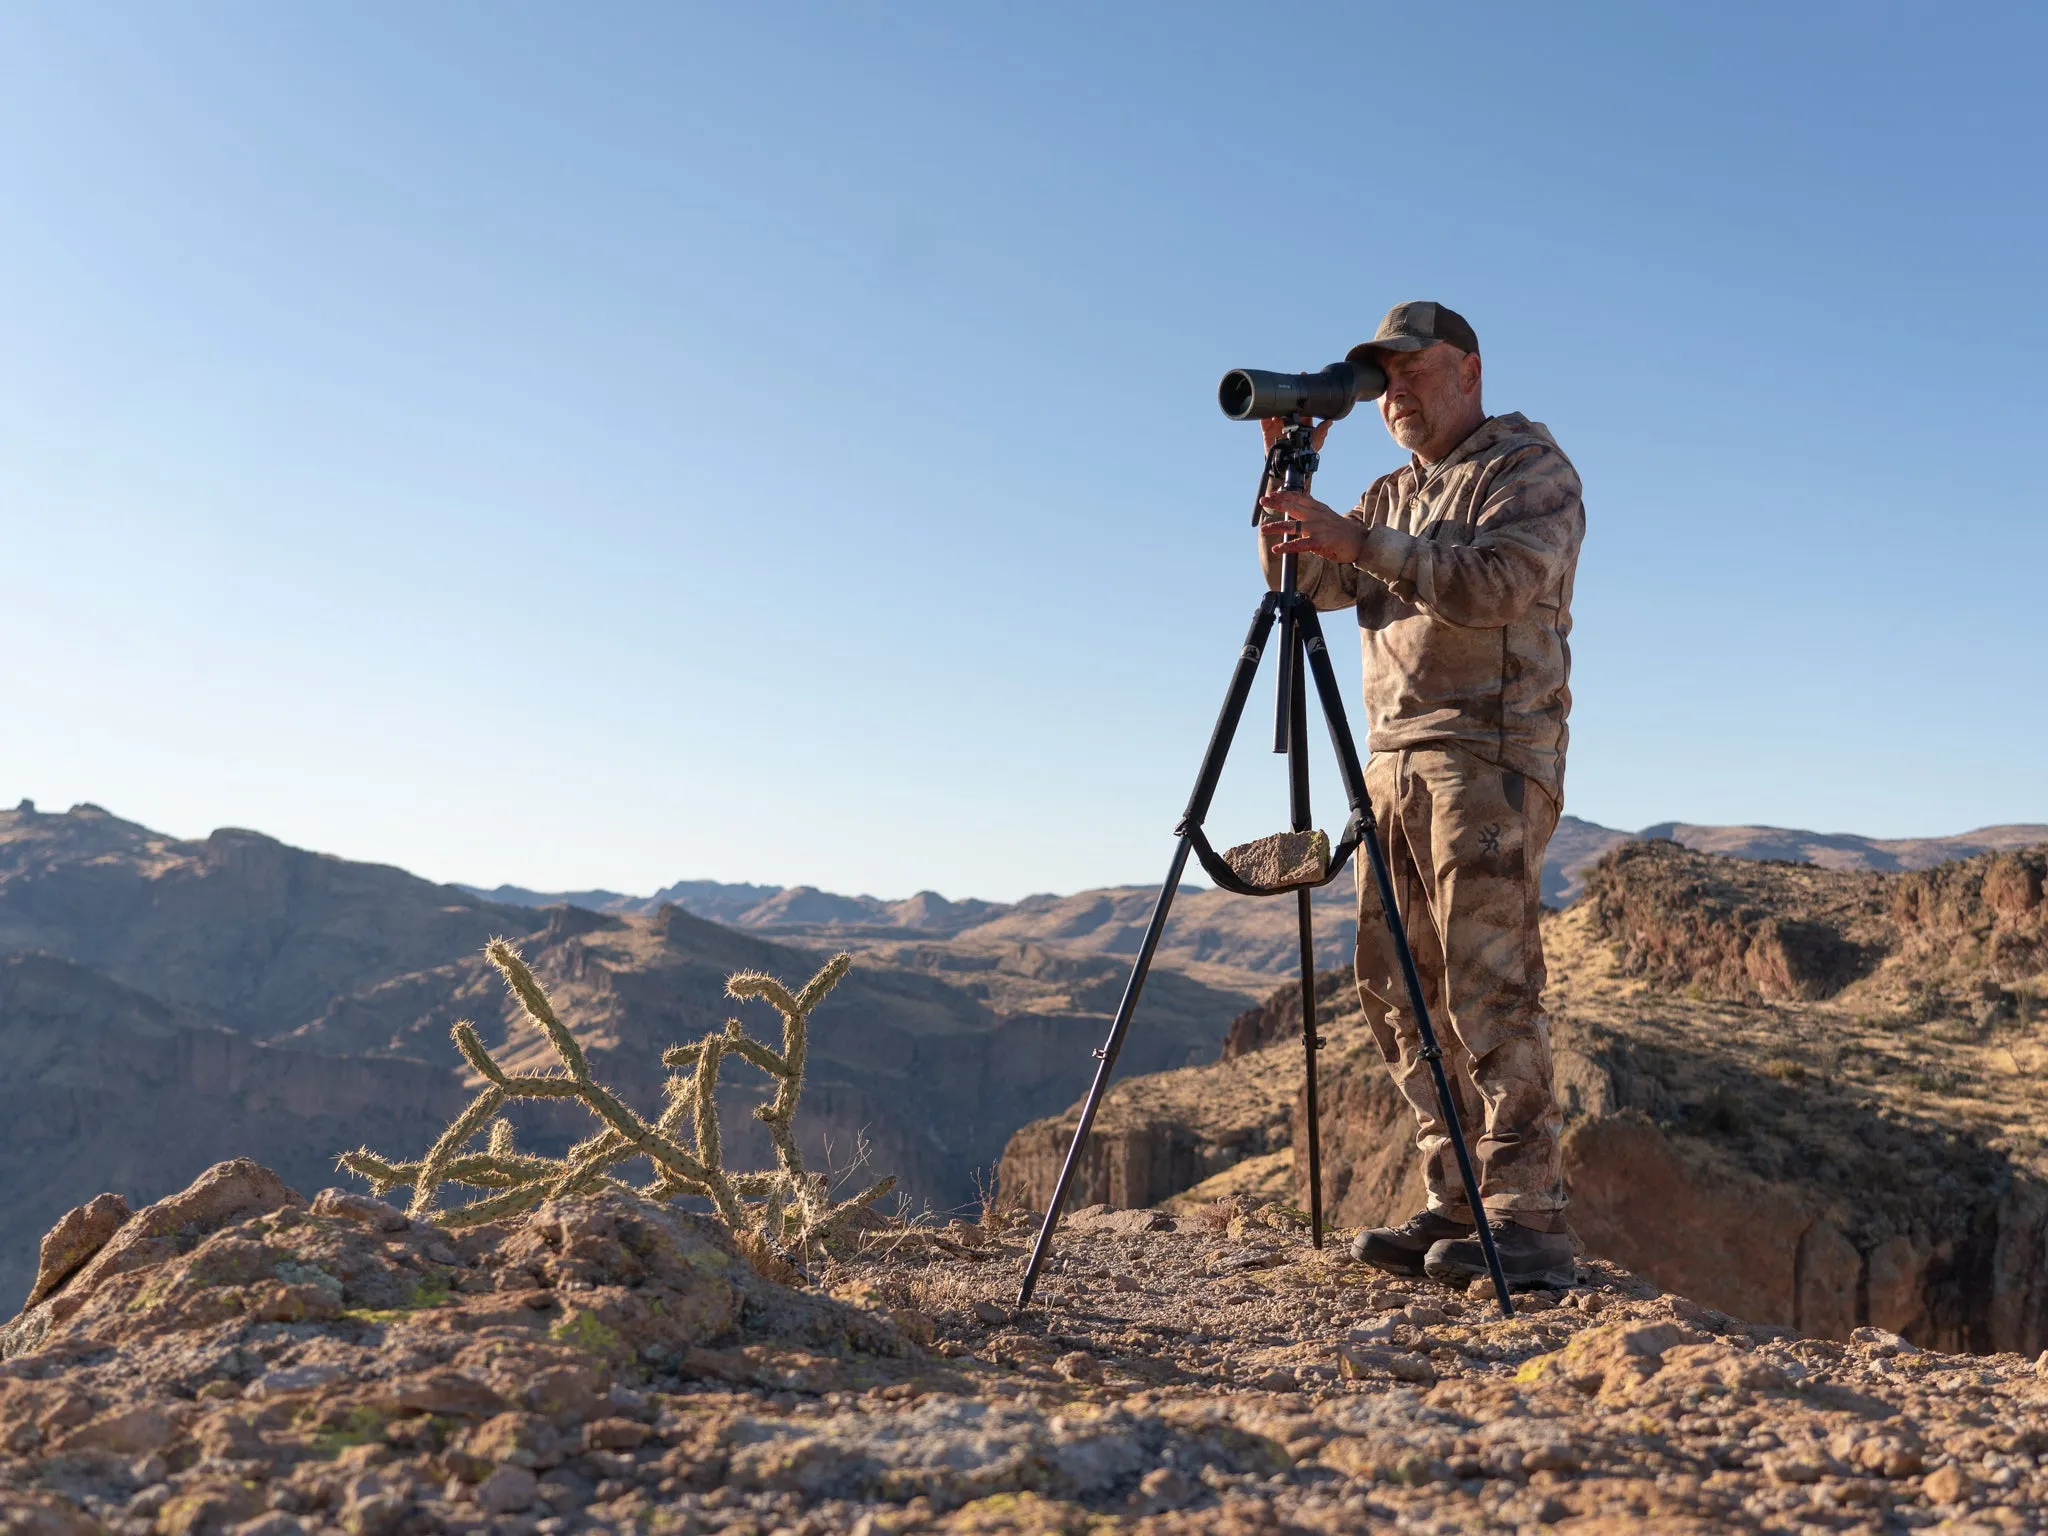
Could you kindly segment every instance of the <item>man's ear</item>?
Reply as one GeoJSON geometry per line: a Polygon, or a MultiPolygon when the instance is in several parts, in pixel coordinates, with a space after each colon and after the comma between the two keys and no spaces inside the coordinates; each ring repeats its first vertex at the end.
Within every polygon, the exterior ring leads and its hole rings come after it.
{"type": "Polygon", "coordinates": [[[1461,389],[1463,393],[1477,397],[1481,389],[1483,367],[1480,354],[1476,353],[1464,354],[1459,364],[1461,389]]]}

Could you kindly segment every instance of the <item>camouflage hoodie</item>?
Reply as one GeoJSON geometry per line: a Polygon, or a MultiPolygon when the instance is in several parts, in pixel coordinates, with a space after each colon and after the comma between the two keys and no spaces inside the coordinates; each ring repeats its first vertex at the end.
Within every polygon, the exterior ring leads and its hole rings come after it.
{"type": "MultiPolygon", "coordinates": [[[[1415,461],[1375,481],[1349,515],[1369,526],[1364,551],[1353,567],[1302,556],[1298,584],[1320,610],[1355,605],[1362,633],[1369,748],[1377,752],[1447,741],[1535,780],[1560,801],[1568,736],[1570,600],[1584,524],[1580,479],[1545,427],[1516,413],[1489,418],[1440,463],[1427,467],[1415,461]]],[[[1277,584],[1281,562],[1268,556],[1267,579],[1277,584]]]]}

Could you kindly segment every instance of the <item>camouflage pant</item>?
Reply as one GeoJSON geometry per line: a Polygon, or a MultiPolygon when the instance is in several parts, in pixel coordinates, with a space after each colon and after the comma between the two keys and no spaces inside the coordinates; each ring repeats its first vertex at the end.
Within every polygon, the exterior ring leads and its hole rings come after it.
{"type": "MultiPolygon", "coordinates": [[[[1453,746],[1440,744],[1372,755],[1365,776],[1395,891],[1464,1130],[1478,1162],[1481,1198],[1493,1215],[1509,1214],[1533,1227],[1559,1229],[1564,1201],[1558,1143],[1562,1117],[1555,1098],[1548,1022],[1540,1007],[1546,973],[1538,925],[1542,861],[1560,809],[1543,788],[1453,746]]],[[[1365,1012],[1396,1083],[1416,1114],[1431,1206],[1468,1219],[1468,1204],[1370,869],[1360,852],[1357,976],[1365,1012]]]]}

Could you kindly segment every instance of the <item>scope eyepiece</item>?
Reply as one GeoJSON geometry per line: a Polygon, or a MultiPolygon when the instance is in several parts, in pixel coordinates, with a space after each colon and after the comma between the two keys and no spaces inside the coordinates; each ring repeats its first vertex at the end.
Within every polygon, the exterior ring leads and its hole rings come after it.
{"type": "Polygon", "coordinates": [[[1224,375],[1218,390],[1218,404],[1228,418],[1239,420],[1305,415],[1335,420],[1348,414],[1357,401],[1377,398],[1386,388],[1386,376],[1373,362],[1337,362],[1315,373],[1286,374],[1262,370],[1234,369],[1224,375]]]}

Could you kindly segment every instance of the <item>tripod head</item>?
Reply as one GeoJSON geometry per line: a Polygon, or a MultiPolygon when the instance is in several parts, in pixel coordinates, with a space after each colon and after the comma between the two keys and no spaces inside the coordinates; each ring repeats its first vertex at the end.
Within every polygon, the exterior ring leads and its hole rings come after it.
{"type": "Polygon", "coordinates": [[[1262,520],[1257,501],[1274,488],[1306,491],[1319,463],[1319,453],[1314,444],[1313,420],[1304,413],[1287,418],[1288,424],[1269,448],[1253,510],[1252,521],[1255,526],[1262,520]]]}
{"type": "MultiPolygon", "coordinates": [[[[1285,418],[1287,425],[1269,446],[1252,512],[1252,522],[1255,527],[1262,523],[1261,499],[1275,489],[1306,492],[1319,463],[1313,420],[1305,411],[1285,418]]],[[[1281,592],[1291,596],[1297,590],[1298,556],[1290,552],[1282,557],[1281,592]]],[[[1284,701],[1289,678],[1291,649],[1282,648],[1283,719],[1286,708],[1284,701]]],[[[1278,728],[1275,751],[1285,751],[1285,723],[1278,728]]]]}

